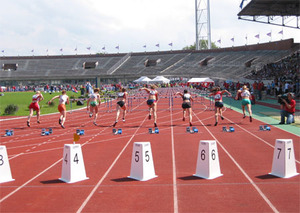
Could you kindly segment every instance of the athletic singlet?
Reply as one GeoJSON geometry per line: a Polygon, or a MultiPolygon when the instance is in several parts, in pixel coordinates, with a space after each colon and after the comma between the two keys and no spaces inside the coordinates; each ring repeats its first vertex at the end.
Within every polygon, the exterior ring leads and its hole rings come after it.
{"type": "Polygon", "coordinates": [[[222,95],[221,91],[219,91],[215,93],[214,98],[216,102],[222,102],[222,95]]]}
{"type": "Polygon", "coordinates": [[[97,94],[93,93],[94,94],[91,94],[90,98],[93,99],[97,99],[97,94]]]}
{"type": "Polygon", "coordinates": [[[68,96],[66,95],[60,95],[59,100],[59,104],[65,104],[67,102],[68,96]]]}
{"type": "Polygon", "coordinates": [[[41,95],[40,94],[36,94],[32,96],[32,102],[35,103],[40,101],[41,97],[41,95]]]}
{"type": "Polygon", "coordinates": [[[190,100],[191,96],[192,95],[185,93],[187,94],[184,94],[182,98],[184,99],[182,100],[190,100]]]}
{"type": "Polygon", "coordinates": [[[250,97],[250,92],[248,90],[244,90],[241,92],[241,96],[244,97],[250,97]]]}
{"type": "Polygon", "coordinates": [[[119,92],[118,94],[118,98],[124,98],[125,97],[125,93],[123,92],[119,92]]]}
{"type": "Polygon", "coordinates": [[[150,90],[150,92],[148,92],[152,95],[155,95],[157,93],[156,90],[150,90]]]}

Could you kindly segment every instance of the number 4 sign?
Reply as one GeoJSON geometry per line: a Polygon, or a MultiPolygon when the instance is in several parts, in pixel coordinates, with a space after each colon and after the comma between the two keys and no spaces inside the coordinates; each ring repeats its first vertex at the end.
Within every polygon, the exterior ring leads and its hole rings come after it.
{"type": "Polygon", "coordinates": [[[294,154],[293,141],[292,139],[277,139],[276,142],[273,156],[272,171],[270,174],[278,177],[285,178],[289,178],[297,175],[300,173],[297,173],[296,168],[295,158],[294,154]]]}
{"type": "Polygon", "coordinates": [[[150,142],[135,142],[133,145],[132,159],[131,162],[131,169],[129,178],[135,179],[141,181],[146,181],[151,179],[157,177],[155,174],[154,165],[152,155],[151,146],[150,142]]]}
{"type": "Polygon", "coordinates": [[[9,181],[13,181],[11,173],[10,166],[7,153],[6,146],[0,146],[0,183],[9,182],[9,181]]]}
{"type": "Polygon", "coordinates": [[[62,177],[59,179],[61,180],[68,183],[72,183],[88,179],[88,177],[86,177],[86,174],[84,162],[82,153],[81,146],[80,144],[65,144],[64,147],[63,157],[62,166],[62,177]]]}

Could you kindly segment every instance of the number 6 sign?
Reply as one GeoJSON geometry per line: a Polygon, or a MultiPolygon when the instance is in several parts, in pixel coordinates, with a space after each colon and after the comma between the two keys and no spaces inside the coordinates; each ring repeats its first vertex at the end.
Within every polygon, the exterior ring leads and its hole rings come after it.
{"type": "Polygon", "coordinates": [[[208,179],[213,179],[223,175],[220,171],[220,167],[218,154],[217,145],[216,141],[212,140],[201,140],[199,144],[198,155],[196,170],[196,174],[194,176],[203,178],[208,179]]]}
{"type": "Polygon", "coordinates": [[[155,174],[154,165],[152,155],[151,146],[150,142],[135,142],[133,145],[132,159],[131,162],[131,169],[129,178],[135,179],[141,181],[146,181],[151,179],[157,177],[155,174]]]}

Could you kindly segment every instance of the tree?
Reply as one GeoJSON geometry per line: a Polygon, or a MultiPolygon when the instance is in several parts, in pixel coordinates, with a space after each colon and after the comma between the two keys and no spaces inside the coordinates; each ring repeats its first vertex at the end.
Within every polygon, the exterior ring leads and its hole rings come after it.
{"type": "MultiPolygon", "coordinates": [[[[200,40],[200,49],[208,49],[206,44],[207,42],[207,40],[200,40]]],[[[196,43],[192,44],[194,45],[187,46],[182,49],[184,50],[195,50],[196,48],[196,43]]],[[[218,48],[216,44],[213,42],[211,43],[211,47],[212,49],[216,49],[218,48]]]]}

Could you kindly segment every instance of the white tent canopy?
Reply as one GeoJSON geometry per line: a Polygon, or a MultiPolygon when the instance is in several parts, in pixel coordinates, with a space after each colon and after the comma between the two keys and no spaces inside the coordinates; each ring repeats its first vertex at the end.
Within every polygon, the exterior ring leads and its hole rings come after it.
{"type": "Polygon", "coordinates": [[[192,78],[187,82],[192,83],[213,83],[215,82],[211,79],[207,77],[208,78],[192,78]]]}
{"type": "Polygon", "coordinates": [[[171,81],[163,76],[157,76],[150,82],[155,83],[168,83],[171,81]]]}
{"type": "Polygon", "coordinates": [[[136,83],[148,83],[152,81],[151,79],[146,76],[143,76],[138,79],[133,81],[136,83]]]}

